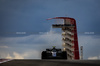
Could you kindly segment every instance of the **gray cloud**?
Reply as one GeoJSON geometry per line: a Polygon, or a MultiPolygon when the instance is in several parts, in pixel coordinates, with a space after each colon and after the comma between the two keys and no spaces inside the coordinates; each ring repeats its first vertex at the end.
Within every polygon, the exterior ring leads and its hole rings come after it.
{"type": "MultiPolygon", "coordinates": [[[[83,55],[84,59],[87,59],[88,57],[92,58],[90,57],[95,57],[96,55],[97,59],[100,55],[99,46],[100,48],[100,41],[99,43],[100,39],[100,38],[96,38],[95,35],[88,35],[90,36],[84,35],[80,35],[82,36],[79,36],[78,40],[79,38],[79,46],[83,46],[83,55]]],[[[98,34],[98,36],[99,36],[99,35],[98,34]]]]}
{"type": "MultiPolygon", "coordinates": [[[[29,0],[31,1],[27,0],[23,1],[24,0],[10,0],[8,1],[6,0],[2,2],[2,0],[0,0],[1,1],[0,4],[1,5],[0,8],[0,12],[1,16],[0,21],[0,28],[1,32],[15,32],[19,31],[32,32],[38,32],[42,31],[44,32],[48,31],[48,30],[50,27],[52,23],[51,21],[46,21],[47,18],[55,17],[59,16],[63,16],[67,15],[68,17],[72,17],[76,19],[78,28],[78,32],[93,31],[98,34],[99,34],[98,32],[100,31],[99,27],[100,21],[99,16],[100,18],[100,14],[99,11],[100,13],[99,5],[100,7],[99,0],[74,0],[76,1],[72,0],[41,0],[43,1],[39,0],[29,0]]],[[[0,36],[4,36],[6,35],[2,35],[0,36]]]]}
{"type": "MultiPolygon", "coordinates": [[[[33,59],[40,59],[41,57],[41,52],[45,50],[47,48],[52,48],[52,46],[56,46],[58,48],[62,48],[61,34],[55,33],[55,32],[51,30],[51,31],[44,33],[40,35],[36,35],[35,37],[35,35],[31,35],[23,37],[4,37],[0,38],[1,39],[0,42],[0,55],[1,57],[10,58],[16,58],[20,57],[18,58],[33,59]]],[[[99,50],[100,50],[99,46],[100,48],[99,40],[100,42],[100,38],[98,34],[98,37],[94,35],[87,35],[89,36],[85,35],[79,35],[78,40],[79,38],[79,47],[81,46],[85,47],[82,49],[84,50],[83,55],[84,59],[99,59],[100,54],[99,50]]]]}
{"type": "MultiPolygon", "coordinates": [[[[49,48],[54,45],[55,45],[60,48],[62,48],[61,45],[61,35],[59,34],[53,34],[52,32],[44,33],[40,35],[31,35],[33,34],[26,36],[28,35],[15,35],[15,37],[7,37],[9,34],[6,35],[1,33],[6,32],[37,32],[47,32],[50,28],[52,24],[53,21],[46,21],[47,18],[55,17],[59,16],[63,16],[67,15],[68,17],[72,17],[76,19],[77,23],[78,33],[85,32],[94,32],[96,36],[92,35],[79,35],[79,46],[83,45],[84,49],[84,59],[98,58],[100,56],[99,49],[100,45],[99,44],[100,36],[98,35],[100,31],[99,27],[100,23],[99,24],[100,20],[100,3],[99,5],[100,0],[8,0],[0,0],[0,56],[3,57],[7,57],[7,56],[11,58],[16,58],[16,54],[18,58],[18,56],[21,55],[21,57],[20,58],[35,58],[35,55],[32,57],[32,56],[34,53],[35,50],[37,55],[39,53],[44,50],[46,49],[44,48],[49,48]],[[28,51],[30,55],[24,56],[22,55],[25,54],[27,54],[28,51]],[[33,50],[33,54],[31,53],[33,50]],[[5,37],[3,37],[4,35],[5,37]],[[21,54],[22,52],[23,54],[21,54]]],[[[40,56],[36,57],[36,58],[40,58],[38,57],[40,56]]],[[[12,36],[12,35],[13,34],[9,35],[12,36]]]]}
{"type": "Polygon", "coordinates": [[[61,48],[62,44],[61,46],[61,35],[59,34],[52,33],[54,32],[52,31],[48,32],[47,32],[41,35],[31,35],[23,37],[4,37],[0,38],[1,39],[0,42],[0,52],[1,52],[0,56],[4,58],[11,58],[15,59],[13,58],[24,59],[22,58],[29,59],[33,59],[31,58],[36,59],[40,59],[41,55],[41,52],[47,48],[52,48],[52,46],[56,46],[57,48],[61,48]]]}

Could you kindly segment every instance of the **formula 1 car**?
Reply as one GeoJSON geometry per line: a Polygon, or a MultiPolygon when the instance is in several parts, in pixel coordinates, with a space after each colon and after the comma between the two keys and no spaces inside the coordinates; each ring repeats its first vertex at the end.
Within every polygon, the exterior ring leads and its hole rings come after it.
{"type": "Polygon", "coordinates": [[[44,59],[67,59],[67,52],[65,51],[61,51],[61,49],[56,49],[54,45],[52,49],[46,49],[46,51],[43,51],[41,55],[41,58],[44,59]]]}

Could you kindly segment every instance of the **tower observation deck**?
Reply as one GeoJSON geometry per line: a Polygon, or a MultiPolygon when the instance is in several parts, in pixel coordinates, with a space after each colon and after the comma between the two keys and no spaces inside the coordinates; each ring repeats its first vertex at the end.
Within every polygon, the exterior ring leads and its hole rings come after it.
{"type": "Polygon", "coordinates": [[[63,41],[62,45],[63,47],[63,51],[66,51],[67,52],[67,56],[68,60],[78,60],[79,58],[79,54],[78,41],[77,33],[76,22],[74,18],[66,17],[53,17],[55,18],[50,18],[46,20],[54,19],[58,19],[63,20],[62,22],[64,23],[60,24],[53,24],[52,27],[55,28],[61,28],[62,30],[62,43],[63,41]]]}

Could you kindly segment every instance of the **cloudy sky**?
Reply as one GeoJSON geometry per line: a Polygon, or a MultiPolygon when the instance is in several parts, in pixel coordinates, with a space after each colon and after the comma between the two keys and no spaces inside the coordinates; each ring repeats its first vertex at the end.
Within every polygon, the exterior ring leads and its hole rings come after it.
{"type": "Polygon", "coordinates": [[[48,20],[50,21],[45,20],[48,18],[57,17],[70,17],[75,18],[77,23],[78,37],[79,47],[83,45],[84,49],[83,55],[84,59],[100,59],[100,37],[100,31],[99,27],[100,23],[100,0],[0,0],[0,58],[4,58],[19,59],[40,59],[41,57],[41,52],[47,48],[51,48],[53,46],[57,46],[58,48],[62,48],[61,42],[62,44],[61,37],[61,29],[54,29],[50,26],[53,24],[53,20],[48,20]]]}

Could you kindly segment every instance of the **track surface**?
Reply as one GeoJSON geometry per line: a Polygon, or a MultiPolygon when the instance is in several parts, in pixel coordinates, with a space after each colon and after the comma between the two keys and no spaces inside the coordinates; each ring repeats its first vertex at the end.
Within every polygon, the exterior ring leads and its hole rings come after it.
{"type": "Polygon", "coordinates": [[[23,59],[25,60],[13,60],[3,63],[0,64],[0,66],[100,66],[100,60],[74,60],[70,61],[66,60],[31,60],[25,59],[27,60],[23,59]]]}

